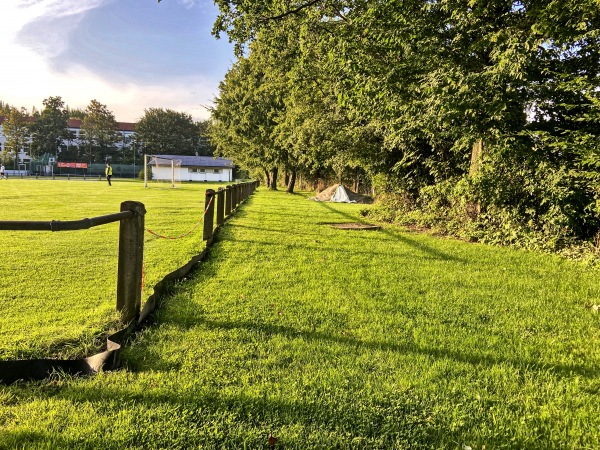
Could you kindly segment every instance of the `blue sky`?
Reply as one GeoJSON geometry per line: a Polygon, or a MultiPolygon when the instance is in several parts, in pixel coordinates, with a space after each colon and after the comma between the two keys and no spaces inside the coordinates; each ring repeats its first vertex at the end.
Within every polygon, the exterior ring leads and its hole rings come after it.
{"type": "Polygon", "coordinates": [[[0,0],[0,28],[2,32],[0,43],[0,100],[15,106],[42,108],[42,101],[51,96],[61,96],[70,107],[84,109],[93,98],[106,105],[119,121],[136,122],[144,113],[144,109],[152,107],[169,108],[190,114],[196,119],[204,119],[209,115],[204,106],[209,105],[216,94],[218,85],[234,60],[233,49],[224,36],[218,41],[210,34],[217,10],[210,0],[134,0],[0,0]]]}

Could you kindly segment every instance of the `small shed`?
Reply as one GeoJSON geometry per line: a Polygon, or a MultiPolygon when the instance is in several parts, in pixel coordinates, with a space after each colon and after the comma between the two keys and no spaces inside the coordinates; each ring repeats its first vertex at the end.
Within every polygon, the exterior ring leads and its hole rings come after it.
{"type": "Polygon", "coordinates": [[[165,155],[153,155],[154,157],[149,163],[152,169],[152,179],[171,181],[173,175],[176,180],[183,181],[197,181],[228,182],[233,181],[233,172],[234,164],[232,160],[217,157],[205,156],[165,155]]]}

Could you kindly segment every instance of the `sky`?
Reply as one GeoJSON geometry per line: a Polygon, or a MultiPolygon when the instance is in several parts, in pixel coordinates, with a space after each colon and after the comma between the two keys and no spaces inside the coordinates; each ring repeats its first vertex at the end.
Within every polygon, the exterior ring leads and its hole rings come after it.
{"type": "Polygon", "coordinates": [[[234,61],[233,48],[224,35],[219,41],[210,33],[218,11],[210,0],[118,0],[0,0],[0,100],[16,107],[43,109],[42,100],[59,95],[69,107],[84,109],[94,99],[105,105],[120,122],[137,122],[148,108],[167,108],[190,114],[196,121],[210,117],[206,109],[217,94],[218,85],[234,61]]]}

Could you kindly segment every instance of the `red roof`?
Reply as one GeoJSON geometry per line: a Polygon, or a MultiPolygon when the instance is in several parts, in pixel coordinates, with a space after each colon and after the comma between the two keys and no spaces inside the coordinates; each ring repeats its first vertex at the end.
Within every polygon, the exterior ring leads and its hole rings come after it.
{"type": "Polygon", "coordinates": [[[71,128],[80,128],[82,124],[83,121],[80,119],[73,118],[69,118],[68,121],[68,127],[71,128]]]}
{"type": "Polygon", "coordinates": [[[117,122],[117,129],[120,131],[126,131],[133,132],[136,124],[134,123],[121,122],[117,122]]]}

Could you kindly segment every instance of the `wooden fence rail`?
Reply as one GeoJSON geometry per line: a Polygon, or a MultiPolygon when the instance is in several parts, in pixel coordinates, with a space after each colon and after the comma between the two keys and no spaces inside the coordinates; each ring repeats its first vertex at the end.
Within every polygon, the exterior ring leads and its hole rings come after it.
{"type": "MultiPolygon", "coordinates": [[[[126,334],[124,330],[133,330],[140,321],[146,318],[146,312],[140,320],[143,270],[144,236],[145,231],[144,220],[146,211],[143,203],[132,201],[121,202],[121,212],[112,214],[72,221],[0,221],[0,230],[29,231],[68,231],[85,229],[114,222],[120,222],[116,306],[124,323],[128,324],[127,328],[116,334],[126,334]]],[[[106,366],[105,362],[109,360],[115,362],[119,359],[115,356],[110,358],[99,354],[78,361],[34,360],[31,365],[26,361],[0,361],[0,383],[9,383],[21,379],[43,379],[58,367],[62,370],[74,373],[94,373],[106,366]],[[91,366],[91,361],[103,360],[101,367],[91,366]],[[42,365],[48,369],[39,370],[42,365]],[[38,368],[33,370],[29,366],[38,368]]],[[[258,182],[247,182],[221,188],[217,191],[208,188],[205,193],[205,201],[203,239],[210,246],[216,231],[233,212],[236,206],[249,197],[258,188],[258,182]],[[216,229],[215,226],[215,202],[216,204],[216,229]]],[[[117,344],[114,349],[121,349],[117,344]]]]}

